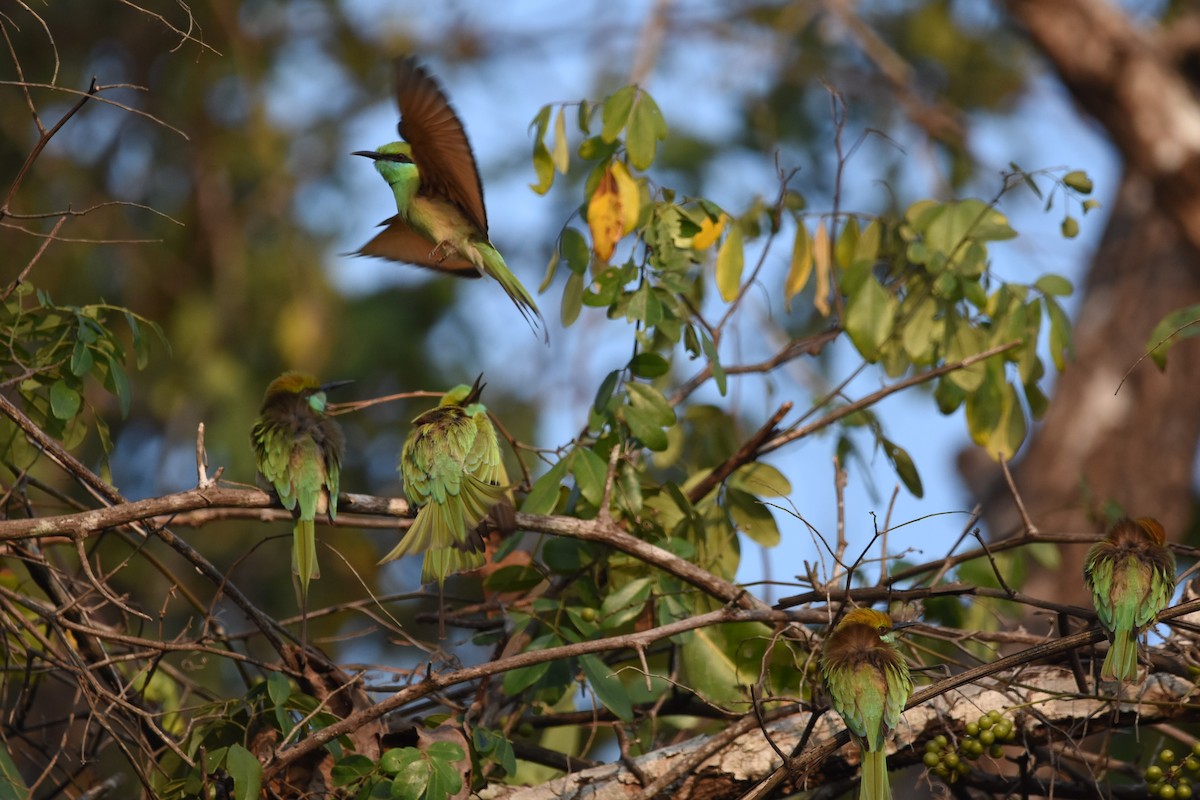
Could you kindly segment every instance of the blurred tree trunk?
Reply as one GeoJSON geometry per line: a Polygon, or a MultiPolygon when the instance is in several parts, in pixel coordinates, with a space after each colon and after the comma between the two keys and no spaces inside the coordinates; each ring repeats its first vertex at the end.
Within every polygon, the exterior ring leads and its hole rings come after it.
{"type": "MultiPolygon", "coordinates": [[[[1200,407],[1194,397],[1200,385],[1200,343],[1186,342],[1171,350],[1165,373],[1148,360],[1133,366],[1144,353],[1151,330],[1167,312],[1200,301],[1200,109],[1192,77],[1200,73],[1200,18],[1184,17],[1155,31],[1139,29],[1114,6],[1089,0],[1007,0],[1009,12],[1051,63],[1076,101],[1104,127],[1124,159],[1126,169],[1105,234],[1086,280],[1074,330],[1076,357],[1058,381],[1048,413],[1013,474],[1033,523],[1043,530],[1078,531],[1100,530],[1109,503],[1134,516],[1156,516],[1165,524],[1170,538],[1178,542],[1194,520],[1193,467],[1200,437],[1200,407]]],[[[1027,588],[1032,594],[1084,604],[1088,603],[1080,575],[1085,547],[1064,547],[1061,568],[1032,572],[1027,588]]],[[[961,466],[970,486],[980,495],[992,531],[1012,530],[1020,521],[1009,493],[993,469],[974,468],[968,455],[961,466]]]]}

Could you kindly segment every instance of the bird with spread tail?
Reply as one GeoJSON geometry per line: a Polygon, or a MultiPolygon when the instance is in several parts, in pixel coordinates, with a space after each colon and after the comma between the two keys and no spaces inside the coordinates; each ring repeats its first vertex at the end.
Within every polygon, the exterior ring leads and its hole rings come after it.
{"type": "Polygon", "coordinates": [[[895,643],[895,631],[912,623],[894,623],[887,613],[867,608],[858,608],[848,612],[825,640],[820,659],[820,670],[833,707],[841,716],[854,739],[860,745],[862,770],[859,800],[886,800],[891,797],[886,759],[886,735],[896,727],[913,688],[909,667],[895,643]]]}
{"type": "Polygon", "coordinates": [[[331,520],[336,517],[340,470],[344,448],[344,437],[339,425],[326,414],[326,392],[349,381],[321,384],[311,375],[291,370],[272,381],[266,391],[259,415],[250,434],[258,471],[276,492],[282,505],[294,515],[292,570],[297,577],[302,611],[306,616],[308,588],[311,580],[319,577],[315,540],[315,518],[318,513],[327,513],[331,520]]]}
{"type": "Polygon", "coordinates": [[[394,61],[395,90],[401,118],[398,128],[402,141],[386,144],[373,151],[357,151],[352,154],[370,158],[393,192],[397,213],[380,224],[384,229],[355,253],[399,261],[463,277],[489,276],[499,283],[533,329],[546,326],[535,302],[489,239],[487,218],[478,168],[463,126],[436,80],[412,56],[394,61]]]}
{"type": "Polygon", "coordinates": [[[1149,517],[1136,519],[1123,518],[1116,521],[1105,537],[1090,548],[1085,559],[1084,576],[1101,625],[1109,636],[1110,646],[1101,669],[1101,679],[1132,682],[1137,676],[1138,636],[1170,602],[1176,586],[1176,559],[1167,547],[1164,527],[1156,520],[1149,517]]]}
{"type": "Polygon", "coordinates": [[[448,391],[436,406],[413,419],[413,427],[403,446],[399,468],[403,478],[405,494],[411,505],[419,509],[406,536],[379,562],[384,563],[406,555],[425,552],[422,581],[436,580],[441,588],[447,576],[481,566],[485,560],[481,527],[496,506],[510,503],[508,477],[501,458],[497,435],[484,405],[478,402],[483,386],[479,377],[472,386],[461,384],[448,391]]]}

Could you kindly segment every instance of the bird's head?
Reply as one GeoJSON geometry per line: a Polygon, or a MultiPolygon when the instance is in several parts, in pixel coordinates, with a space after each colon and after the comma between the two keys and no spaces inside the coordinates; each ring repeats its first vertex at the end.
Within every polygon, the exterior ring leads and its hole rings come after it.
{"type": "Polygon", "coordinates": [[[473,385],[459,384],[445,393],[438,403],[439,407],[452,405],[465,406],[478,401],[485,384],[482,383],[482,373],[476,379],[473,385]]]}
{"type": "Polygon", "coordinates": [[[351,154],[368,158],[376,161],[376,168],[380,169],[382,164],[397,163],[413,163],[412,148],[407,142],[397,141],[380,146],[376,151],[355,151],[351,154]]]}
{"type": "Polygon", "coordinates": [[[309,404],[316,413],[324,413],[326,406],[326,391],[351,383],[351,381],[338,381],[322,384],[311,374],[298,371],[288,371],[269,383],[264,399],[264,407],[277,399],[292,396],[306,397],[309,404]]]}
{"type": "Polygon", "coordinates": [[[1133,523],[1144,532],[1157,546],[1165,546],[1165,531],[1161,523],[1154,518],[1146,517],[1135,519],[1133,523]]]}
{"type": "Polygon", "coordinates": [[[846,613],[835,629],[835,633],[852,626],[861,626],[873,629],[883,642],[894,642],[894,631],[915,624],[910,622],[894,624],[889,614],[870,608],[855,608],[846,613]]]}

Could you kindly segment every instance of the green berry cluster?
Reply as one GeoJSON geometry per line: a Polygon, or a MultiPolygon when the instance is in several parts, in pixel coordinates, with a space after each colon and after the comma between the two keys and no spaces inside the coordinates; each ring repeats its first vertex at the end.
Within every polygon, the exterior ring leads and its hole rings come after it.
{"type": "Polygon", "coordinates": [[[1181,762],[1176,753],[1170,749],[1163,749],[1158,755],[1155,763],[1147,768],[1144,775],[1149,796],[1166,800],[1184,799],[1193,797],[1192,779],[1200,779],[1200,743],[1196,743],[1181,762]]]}
{"type": "Polygon", "coordinates": [[[992,710],[965,726],[965,735],[959,739],[956,746],[952,746],[948,738],[940,733],[926,743],[923,762],[932,773],[951,783],[971,770],[970,762],[975,761],[986,753],[993,758],[1001,758],[1004,753],[1002,744],[1015,740],[1016,734],[1013,722],[998,711],[992,710]]]}

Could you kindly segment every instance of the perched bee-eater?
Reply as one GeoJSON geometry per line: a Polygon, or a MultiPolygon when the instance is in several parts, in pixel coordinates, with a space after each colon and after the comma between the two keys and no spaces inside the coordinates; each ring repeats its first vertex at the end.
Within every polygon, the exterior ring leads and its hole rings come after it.
{"type": "Polygon", "coordinates": [[[318,513],[327,513],[331,520],[336,517],[337,497],[344,444],[344,438],[339,425],[326,415],[326,391],[349,381],[321,385],[313,376],[292,370],[275,379],[268,387],[251,435],[258,470],[276,492],[282,505],[295,515],[292,568],[298,579],[302,611],[307,612],[307,594],[310,580],[319,577],[315,541],[315,518],[318,513]]]}
{"type": "Polygon", "coordinates": [[[484,557],[480,526],[497,505],[508,502],[508,478],[502,462],[496,432],[479,397],[483,387],[479,377],[473,386],[459,385],[447,392],[435,407],[413,419],[413,428],[403,445],[399,468],[403,478],[405,494],[411,504],[420,510],[405,537],[379,563],[383,563],[410,554],[425,552],[422,581],[437,580],[440,588],[448,575],[483,565],[484,557]]]}
{"type": "Polygon", "coordinates": [[[1140,632],[1153,623],[1159,613],[1170,603],[1176,584],[1176,563],[1174,555],[1165,545],[1165,530],[1154,518],[1122,519],[1116,521],[1105,538],[1091,547],[1085,559],[1084,574],[1086,584],[1091,592],[1100,623],[1110,638],[1110,647],[1102,665],[1101,679],[1131,682],[1137,676],[1137,640],[1140,632]]]}
{"type": "Polygon", "coordinates": [[[839,713],[861,749],[862,774],[859,795],[860,800],[887,800],[891,797],[886,760],[886,734],[897,725],[913,687],[909,667],[895,643],[894,631],[911,623],[893,624],[889,614],[867,608],[849,610],[825,641],[821,653],[820,668],[833,708],[839,713]]]}
{"type": "Polygon", "coordinates": [[[508,268],[503,258],[490,241],[481,181],[475,160],[463,126],[438,84],[413,57],[395,60],[395,87],[401,118],[398,129],[403,141],[386,144],[374,151],[358,151],[353,154],[373,159],[377,170],[392,189],[398,213],[380,224],[385,228],[357,252],[412,264],[465,277],[487,275],[498,281],[532,327],[545,323],[532,297],[508,268]]]}

